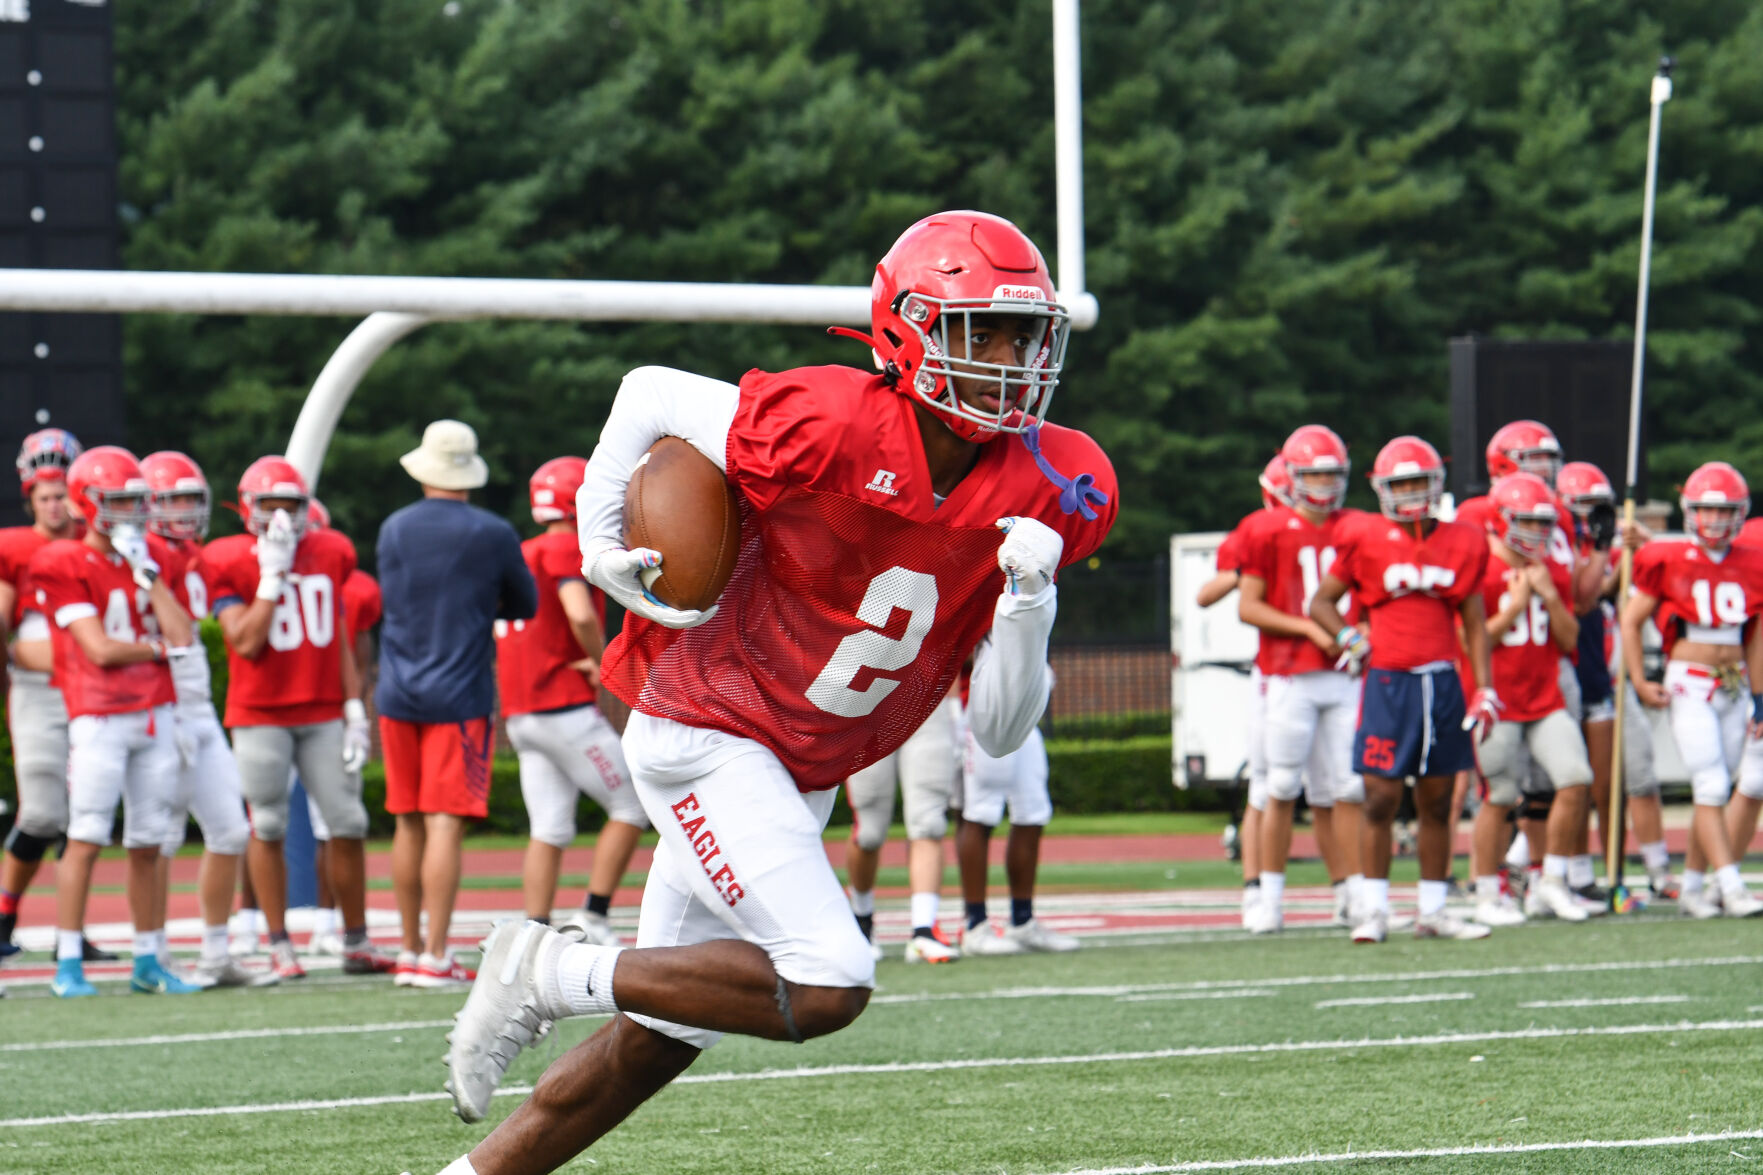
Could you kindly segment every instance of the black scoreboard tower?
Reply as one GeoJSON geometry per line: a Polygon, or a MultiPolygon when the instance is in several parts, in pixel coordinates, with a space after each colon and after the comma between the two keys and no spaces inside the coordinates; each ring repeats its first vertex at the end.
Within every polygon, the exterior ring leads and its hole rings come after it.
{"type": "MultiPolygon", "coordinates": [[[[117,190],[111,6],[106,0],[0,0],[0,268],[118,268],[117,190]]],[[[122,442],[124,426],[120,320],[112,315],[0,313],[0,471],[8,468],[24,435],[46,425],[67,428],[87,446],[122,442]]],[[[10,510],[0,506],[0,524],[11,524],[10,510]]],[[[10,491],[0,487],[0,504],[11,499],[10,491]]]]}

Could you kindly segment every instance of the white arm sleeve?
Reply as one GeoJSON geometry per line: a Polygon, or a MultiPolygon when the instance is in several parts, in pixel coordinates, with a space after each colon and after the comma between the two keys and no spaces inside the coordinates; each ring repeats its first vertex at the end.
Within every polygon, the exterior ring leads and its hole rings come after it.
{"type": "Polygon", "coordinates": [[[656,441],[667,435],[683,438],[726,473],[726,444],[740,396],[736,385],[673,369],[650,365],[632,370],[623,380],[577,495],[578,536],[584,555],[622,545],[622,515],[625,492],[638,461],[656,441]]]}
{"type": "Polygon", "coordinates": [[[1056,614],[1056,586],[1051,585],[1032,597],[1017,597],[1004,593],[996,604],[992,634],[976,651],[969,692],[968,722],[975,741],[988,755],[998,759],[1022,746],[1046,709],[1051,688],[1051,671],[1047,664],[1048,643],[1056,614]]]}

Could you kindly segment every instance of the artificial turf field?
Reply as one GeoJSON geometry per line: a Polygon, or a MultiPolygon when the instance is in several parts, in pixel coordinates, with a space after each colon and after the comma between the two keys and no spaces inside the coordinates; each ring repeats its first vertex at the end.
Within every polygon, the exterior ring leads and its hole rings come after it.
{"type": "MultiPolygon", "coordinates": [[[[1087,947],[1074,955],[970,960],[938,969],[883,962],[871,1008],[847,1031],[798,1047],[731,1038],[565,1171],[582,1172],[945,1172],[984,1175],[1112,1170],[1227,1170],[1300,1165],[1352,1171],[1574,1172],[1747,1170],[1763,1156],[1763,922],[1692,923],[1650,914],[1576,927],[1530,924],[1476,943],[1417,942],[1401,935],[1382,947],[1352,947],[1338,932],[1290,931],[1276,940],[1172,935],[1087,947]],[[1466,1156],[1414,1153],[1482,1147],[1466,1156]]],[[[430,1175],[471,1147],[518,1099],[498,1098],[490,1123],[468,1128],[452,1118],[441,1090],[444,1025],[464,996],[317,975],[276,989],[157,998],[115,996],[65,1003],[17,989],[0,1007],[0,1172],[12,1173],[320,1172],[430,1175]]],[[[572,1020],[510,1071],[509,1092],[535,1079],[548,1061],[598,1026],[572,1020]]]]}

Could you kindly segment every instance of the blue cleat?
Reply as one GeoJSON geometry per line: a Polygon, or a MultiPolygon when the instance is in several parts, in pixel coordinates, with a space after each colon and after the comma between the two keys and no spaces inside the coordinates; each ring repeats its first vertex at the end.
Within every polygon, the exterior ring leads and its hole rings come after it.
{"type": "Polygon", "coordinates": [[[84,976],[82,961],[77,959],[63,959],[58,962],[56,974],[51,984],[53,994],[61,998],[74,998],[98,995],[97,989],[84,976]]]}
{"type": "Polygon", "coordinates": [[[189,994],[203,990],[200,986],[187,982],[165,968],[156,956],[148,955],[135,957],[129,984],[131,992],[145,994],[189,994]]]}

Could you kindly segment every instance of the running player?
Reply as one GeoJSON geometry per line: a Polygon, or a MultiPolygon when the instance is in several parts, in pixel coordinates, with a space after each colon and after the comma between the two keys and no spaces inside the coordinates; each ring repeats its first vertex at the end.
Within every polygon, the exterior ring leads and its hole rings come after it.
{"type": "Polygon", "coordinates": [[[1041,423],[1055,388],[1069,322],[1037,249],[1007,220],[965,211],[931,216],[910,228],[876,268],[869,344],[883,367],[880,376],[836,366],[747,374],[739,388],[682,372],[645,367],[626,376],[578,498],[586,575],[631,612],[604,665],[604,682],[634,707],[624,741],[636,789],[662,838],[650,871],[635,950],[573,944],[533,922],[493,930],[476,983],[451,1039],[454,1106],[468,1121],[481,1118],[506,1066],[548,1020],[571,1014],[623,1013],[553,1065],[529,1099],[447,1174],[506,1175],[554,1170],[681,1073],[726,1031],[797,1042],[844,1028],[867,1006],[875,966],[820,839],[838,782],[898,747],[931,714],[988,628],[994,638],[973,669],[970,718],[975,739],[993,756],[1021,746],[1045,709],[1056,569],[1093,553],[1115,518],[1114,480],[1102,452],[1082,433],[1041,423]],[[662,435],[681,435],[726,472],[743,499],[743,555],[713,610],[678,612],[645,598],[639,573],[658,564],[656,551],[623,549],[619,522],[631,469],[662,435]]]}

